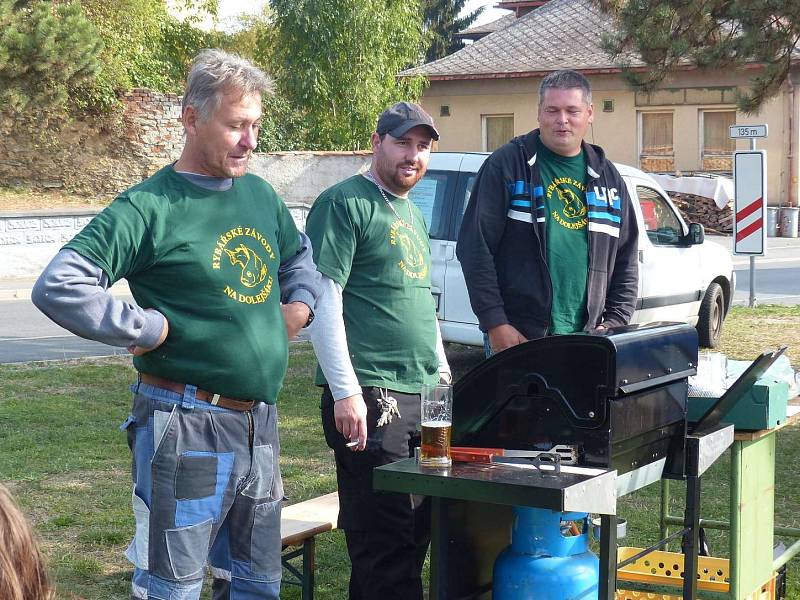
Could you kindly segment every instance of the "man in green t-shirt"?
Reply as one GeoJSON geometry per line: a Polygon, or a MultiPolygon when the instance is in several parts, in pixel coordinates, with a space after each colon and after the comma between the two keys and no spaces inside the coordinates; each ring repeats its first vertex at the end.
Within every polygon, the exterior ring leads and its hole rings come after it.
{"type": "Polygon", "coordinates": [[[77,335],[130,349],[138,374],[130,417],[123,424],[133,456],[133,504],[137,532],[125,555],[135,566],[130,597],[137,599],[199,599],[206,562],[213,568],[215,600],[235,598],[279,599],[281,568],[280,504],[284,495],[279,469],[276,399],[286,371],[289,339],[311,320],[319,283],[307,238],[298,231],[287,208],[267,182],[245,171],[256,144],[263,94],[272,88],[268,76],[246,60],[217,50],[205,50],[194,59],[186,85],[182,115],[186,141],[180,159],[119,196],[60,251],[35,284],[32,300],[45,314],[77,335]],[[135,301],[114,298],[107,288],[126,277],[135,301]]]}
{"type": "Polygon", "coordinates": [[[472,307],[494,353],[544,335],[599,331],[628,323],[634,311],[638,292],[638,232],[634,208],[622,177],[600,147],[583,141],[594,118],[590,84],[582,74],[569,70],[553,72],[542,80],[539,91],[538,129],[515,138],[497,150],[484,162],[476,178],[460,229],[457,248],[472,307]]]}
{"type": "Polygon", "coordinates": [[[420,210],[408,199],[408,193],[426,172],[432,142],[440,137],[430,116],[417,105],[401,102],[381,114],[371,140],[374,156],[368,172],[348,178],[320,194],[307,218],[306,231],[313,245],[315,262],[322,277],[322,299],[310,332],[319,363],[316,383],[323,386],[321,409],[326,441],[335,453],[340,504],[339,527],[344,530],[352,566],[349,588],[349,600],[422,600],[421,571],[429,541],[430,504],[422,498],[372,492],[372,468],[412,456],[420,424],[420,392],[422,385],[450,379],[450,372],[444,352],[430,288],[431,260],[427,226],[420,210]]]}

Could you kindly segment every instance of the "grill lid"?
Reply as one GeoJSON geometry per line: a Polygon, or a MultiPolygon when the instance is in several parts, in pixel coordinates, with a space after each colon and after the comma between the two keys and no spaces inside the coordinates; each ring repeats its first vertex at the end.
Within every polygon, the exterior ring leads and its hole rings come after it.
{"type": "MultiPolygon", "coordinates": [[[[548,337],[530,341],[497,354],[483,362],[458,381],[454,388],[453,427],[453,445],[469,445],[479,438],[484,446],[495,436],[497,443],[515,438],[515,423],[524,424],[535,418],[555,421],[572,430],[593,430],[606,422],[609,400],[647,388],[663,385],[695,373],[697,358],[697,332],[687,324],[655,323],[642,326],[636,325],[612,329],[600,334],[579,334],[548,337]]],[[[535,447],[536,440],[528,440],[521,446],[518,439],[515,448],[535,447]]]]}

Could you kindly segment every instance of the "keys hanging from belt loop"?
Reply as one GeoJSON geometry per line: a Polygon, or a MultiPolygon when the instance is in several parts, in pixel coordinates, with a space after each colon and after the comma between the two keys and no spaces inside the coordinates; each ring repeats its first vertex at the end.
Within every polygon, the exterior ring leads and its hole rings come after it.
{"type": "Polygon", "coordinates": [[[398,418],[402,418],[399,412],[397,400],[391,396],[388,395],[388,388],[378,388],[382,397],[375,399],[381,412],[377,422],[377,427],[381,427],[391,422],[395,414],[398,418]]]}

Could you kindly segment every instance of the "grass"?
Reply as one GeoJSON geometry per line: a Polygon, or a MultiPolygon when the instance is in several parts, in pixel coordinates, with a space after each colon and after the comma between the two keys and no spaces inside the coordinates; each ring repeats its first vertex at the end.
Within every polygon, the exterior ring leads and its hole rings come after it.
{"type": "MultiPolygon", "coordinates": [[[[131,568],[122,555],[134,528],[130,508],[129,455],[124,435],[116,428],[128,414],[130,398],[126,385],[135,377],[128,359],[119,357],[96,361],[0,366],[0,479],[9,486],[38,531],[57,586],[59,600],[114,600],[127,598],[131,568]]],[[[333,458],[324,441],[319,420],[319,390],[312,385],[314,365],[313,352],[308,344],[293,344],[288,374],[279,402],[283,478],[290,503],[333,491],[336,486],[333,458]]],[[[797,369],[800,362],[800,308],[794,307],[734,308],[727,321],[721,350],[732,358],[749,359],[766,349],[788,343],[788,355],[797,369]]],[[[793,427],[778,435],[776,479],[776,523],[800,528],[800,429],[793,427]]],[[[320,600],[345,599],[349,566],[341,532],[334,532],[317,538],[316,597],[320,600]]],[[[629,536],[623,543],[630,545],[649,544],[657,539],[658,486],[654,485],[622,499],[619,514],[629,520],[629,536]]],[[[727,519],[729,462],[725,457],[714,465],[703,481],[703,517],[727,519]]],[[[482,360],[480,350],[451,345],[448,352],[457,377],[482,360]]],[[[789,598],[800,600],[799,560],[791,561],[789,598]]],[[[724,533],[710,532],[714,555],[726,556],[726,539],[724,533]]],[[[682,493],[680,484],[673,484],[673,514],[680,512],[682,493]]],[[[283,599],[300,600],[299,588],[284,585],[283,599]]],[[[203,598],[211,598],[207,588],[203,598]]]]}

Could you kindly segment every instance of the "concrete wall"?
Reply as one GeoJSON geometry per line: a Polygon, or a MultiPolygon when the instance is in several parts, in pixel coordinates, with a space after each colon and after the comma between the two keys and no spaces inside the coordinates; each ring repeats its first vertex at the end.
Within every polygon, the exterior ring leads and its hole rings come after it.
{"type": "MultiPolygon", "coordinates": [[[[639,113],[645,111],[669,111],[673,113],[673,133],[676,170],[682,172],[702,171],[700,116],[703,109],[734,108],[733,88],[746,85],[751,72],[709,74],[692,71],[678,74],[665,83],[664,87],[680,90],[680,103],[660,104],[671,100],[656,97],[649,105],[646,98],[629,90],[618,75],[591,75],[595,119],[587,137],[588,141],[602,145],[608,156],[617,162],[639,166],[639,113]],[[613,101],[613,112],[603,112],[603,101],[613,101]]],[[[435,119],[441,134],[438,149],[444,151],[482,151],[481,119],[483,115],[513,114],[515,136],[537,127],[538,89],[541,78],[517,78],[512,79],[433,81],[424,94],[422,104],[435,119]],[[450,116],[441,116],[443,106],[449,107],[450,116]]],[[[798,154],[796,141],[793,156],[790,151],[792,135],[797,133],[800,114],[797,102],[793,108],[791,96],[786,87],[781,94],[767,102],[758,114],[751,115],[737,114],[737,124],[768,124],[770,137],[757,140],[757,148],[768,150],[768,200],[771,205],[785,204],[796,197],[791,186],[797,187],[797,167],[790,164],[798,154]]],[[[738,150],[750,149],[748,140],[738,140],[738,150]]]]}
{"type": "Polygon", "coordinates": [[[319,193],[338,182],[368,168],[372,155],[371,151],[356,151],[352,152],[284,152],[255,154],[250,161],[249,171],[267,180],[275,189],[278,194],[288,206],[301,205],[310,206],[319,193]]]}
{"type": "MultiPolygon", "coordinates": [[[[287,204],[298,227],[303,230],[308,209],[320,192],[338,182],[367,168],[371,159],[371,152],[293,152],[291,153],[257,154],[251,159],[250,171],[268,180],[287,204]]],[[[28,277],[37,276],[62,246],[84,227],[99,210],[60,210],[10,213],[0,213],[0,278],[28,277]]]]}

